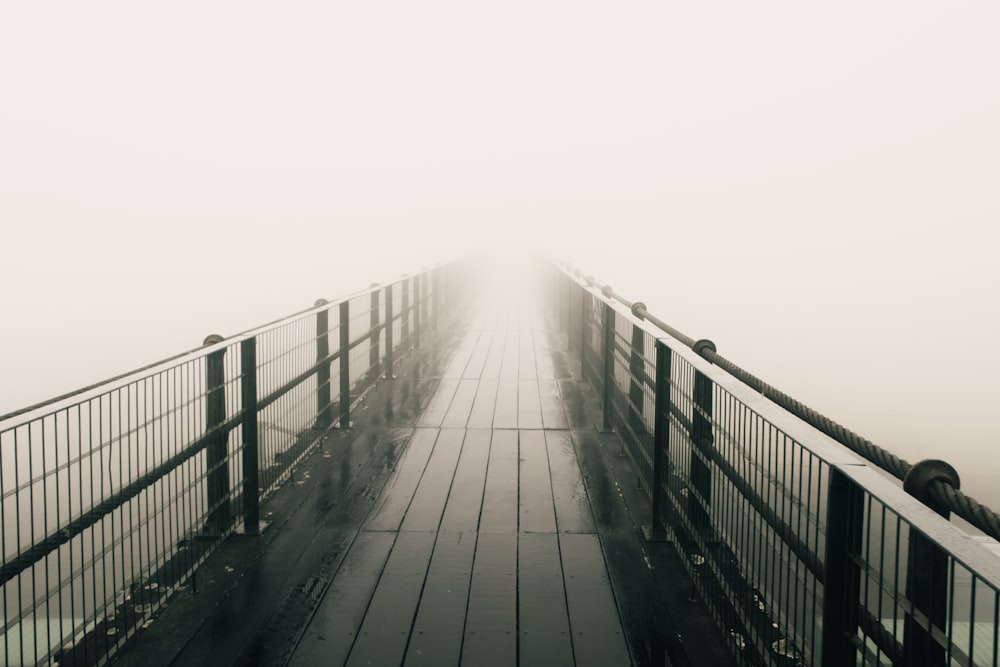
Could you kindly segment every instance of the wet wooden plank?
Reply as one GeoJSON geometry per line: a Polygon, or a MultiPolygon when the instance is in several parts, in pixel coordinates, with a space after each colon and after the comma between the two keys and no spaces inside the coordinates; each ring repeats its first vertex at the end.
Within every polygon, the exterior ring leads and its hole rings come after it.
{"type": "Polygon", "coordinates": [[[472,378],[477,379],[481,377],[490,351],[495,333],[493,330],[484,330],[478,340],[475,348],[469,359],[462,376],[464,378],[472,378]]]}
{"type": "Polygon", "coordinates": [[[532,336],[530,331],[520,331],[521,339],[518,363],[518,374],[520,379],[537,379],[537,374],[535,362],[535,349],[534,351],[532,336]]]}
{"type": "Polygon", "coordinates": [[[555,534],[522,534],[518,541],[518,608],[519,664],[523,666],[537,665],[543,667],[574,664],[574,660],[558,539],[555,534]]]}
{"type": "Polygon", "coordinates": [[[473,330],[469,332],[462,338],[457,347],[452,358],[446,367],[442,377],[449,378],[461,378],[475,349],[476,344],[482,332],[473,330]]]}
{"type": "Polygon", "coordinates": [[[557,382],[553,380],[539,380],[538,384],[543,426],[547,429],[569,429],[569,423],[565,413],[557,382]]]}
{"type": "Polygon", "coordinates": [[[394,531],[398,530],[416,489],[435,444],[439,430],[431,428],[416,428],[403,456],[398,463],[394,474],[388,481],[382,492],[377,505],[365,527],[366,530],[385,530],[394,531]]]}
{"type": "Polygon", "coordinates": [[[535,355],[536,373],[537,380],[553,380],[556,376],[551,350],[547,349],[536,349],[535,355]]]}
{"type": "Polygon", "coordinates": [[[597,535],[587,534],[560,534],[559,538],[562,563],[565,579],[567,602],[577,664],[598,666],[628,664],[630,660],[615,601],[608,577],[600,544],[597,535]]]}
{"type": "Polygon", "coordinates": [[[293,655],[289,664],[294,667],[310,667],[317,664],[342,665],[350,652],[395,538],[395,533],[377,532],[363,532],[358,535],[318,607],[293,655]]]}
{"type": "Polygon", "coordinates": [[[459,665],[476,543],[476,532],[449,532],[443,531],[438,534],[406,654],[405,665],[436,667],[443,665],[459,665]]]}
{"type": "Polygon", "coordinates": [[[465,438],[440,527],[441,531],[454,532],[477,531],[483,500],[487,469],[491,446],[491,431],[486,429],[471,429],[466,431],[465,438]]]}
{"type": "Polygon", "coordinates": [[[389,556],[347,662],[347,666],[360,665],[379,665],[400,664],[404,657],[407,643],[436,537],[435,533],[415,532],[400,532],[389,556]]]}
{"type": "Polygon", "coordinates": [[[477,393],[479,381],[475,379],[463,379],[460,380],[451,404],[440,425],[445,428],[464,428],[469,418],[477,393]]]}
{"type": "Polygon", "coordinates": [[[596,527],[589,500],[570,432],[566,431],[546,431],[545,438],[549,461],[553,500],[559,533],[596,533],[596,527]]]}
{"type": "Polygon", "coordinates": [[[543,425],[538,385],[536,379],[518,381],[518,405],[517,426],[521,429],[541,429],[543,425]]]}
{"type": "Polygon", "coordinates": [[[516,532],[518,527],[518,433],[514,430],[495,430],[493,433],[479,528],[480,532],[516,532]]]}
{"type": "Polygon", "coordinates": [[[439,433],[436,443],[402,522],[401,531],[436,531],[440,523],[461,451],[465,433],[465,429],[442,429],[439,433]]]}
{"type": "Polygon", "coordinates": [[[449,408],[460,383],[458,379],[446,379],[441,380],[432,398],[417,421],[417,427],[440,427],[449,408]]]}
{"type": "Polygon", "coordinates": [[[518,425],[518,382],[516,376],[502,375],[499,381],[493,421],[493,429],[516,429],[518,425]]]}
{"type": "Polygon", "coordinates": [[[484,378],[479,381],[475,398],[467,422],[466,427],[471,429],[476,428],[492,428],[499,384],[499,379],[495,378],[484,378]]]}
{"type": "Polygon", "coordinates": [[[492,378],[497,378],[500,374],[504,354],[505,340],[505,332],[497,330],[494,334],[490,344],[489,350],[482,370],[481,379],[492,378]]]}
{"type": "Polygon", "coordinates": [[[594,419],[601,420],[600,413],[596,412],[593,420],[588,413],[588,402],[595,411],[600,411],[600,406],[585,397],[581,389],[581,383],[575,380],[558,380],[559,388],[568,422],[571,428],[586,428],[594,426],[594,419]]]}
{"type": "Polygon", "coordinates": [[[519,432],[520,443],[519,448],[519,531],[524,532],[556,533],[556,519],[553,506],[553,498],[544,431],[539,430],[524,430],[519,432]]]}
{"type": "Polygon", "coordinates": [[[517,609],[516,605],[517,534],[513,532],[503,533],[481,533],[478,539],[473,567],[462,655],[462,664],[473,665],[515,665],[517,657],[517,609]]]}

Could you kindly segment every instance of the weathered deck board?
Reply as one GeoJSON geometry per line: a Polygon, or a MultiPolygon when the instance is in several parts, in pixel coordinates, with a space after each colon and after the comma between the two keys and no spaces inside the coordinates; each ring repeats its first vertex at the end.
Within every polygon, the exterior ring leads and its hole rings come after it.
{"type": "Polygon", "coordinates": [[[470,532],[448,532],[443,530],[438,535],[405,659],[405,665],[436,667],[440,665],[457,665],[460,661],[477,534],[474,530],[470,532]]]}
{"type": "Polygon", "coordinates": [[[462,656],[462,663],[470,665],[514,665],[517,660],[517,546],[518,536],[516,532],[504,532],[500,533],[480,532],[474,560],[462,656]]]}
{"type": "Polygon", "coordinates": [[[476,532],[479,527],[488,464],[491,448],[491,431],[483,429],[470,429],[465,432],[465,440],[445,509],[440,528],[441,532],[476,532]]]}
{"type": "Polygon", "coordinates": [[[356,639],[378,581],[395,540],[395,534],[387,532],[362,532],[357,538],[348,553],[338,573],[317,609],[303,640],[299,645],[289,664],[293,667],[305,667],[320,664],[344,664],[356,639]]]}
{"type": "Polygon", "coordinates": [[[543,667],[574,664],[574,658],[564,582],[557,534],[520,534],[518,548],[519,553],[518,562],[519,663],[523,666],[537,665],[543,667]]]}
{"type": "Polygon", "coordinates": [[[578,665],[592,665],[599,666],[625,664],[629,663],[629,655],[618,617],[618,612],[607,575],[600,543],[596,535],[578,534],[564,534],[559,537],[567,601],[573,636],[574,651],[578,665]]]}
{"type": "Polygon", "coordinates": [[[556,533],[556,519],[554,510],[551,479],[544,432],[540,430],[523,430],[519,432],[520,446],[519,471],[520,478],[519,491],[519,525],[521,533],[556,533]]]}
{"type": "Polygon", "coordinates": [[[498,430],[493,432],[492,442],[479,528],[480,532],[493,532],[516,533],[518,528],[518,434],[516,430],[498,430]]]}
{"type": "Polygon", "coordinates": [[[429,532],[410,532],[399,532],[347,661],[346,665],[385,665],[400,664],[405,654],[412,624],[420,598],[436,535],[429,532]]]}
{"type": "Polygon", "coordinates": [[[437,531],[439,526],[462,449],[465,431],[460,429],[443,429],[439,432],[435,446],[407,510],[401,527],[401,531],[437,531]]]}

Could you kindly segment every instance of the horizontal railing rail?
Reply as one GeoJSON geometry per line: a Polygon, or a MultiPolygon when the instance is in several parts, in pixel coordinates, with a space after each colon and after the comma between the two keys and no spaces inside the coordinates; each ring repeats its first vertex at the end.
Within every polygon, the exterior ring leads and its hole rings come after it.
{"type": "Polygon", "coordinates": [[[941,500],[940,487],[958,490],[958,476],[945,462],[904,463],[903,489],[867,464],[900,461],[888,453],[866,457],[867,447],[852,447],[848,432],[720,357],[710,341],[692,339],[648,313],[644,304],[629,301],[570,268],[546,261],[542,266],[548,301],[579,360],[581,376],[601,398],[601,426],[618,434],[651,504],[647,538],[672,540],[694,583],[741,665],[938,665],[996,665],[1000,659],[1000,559],[988,544],[946,521],[956,503],[941,500]]]}
{"type": "Polygon", "coordinates": [[[454,306],[456,264],[437,267],[330,302],[321,299],[312,307],[228,338],[209,336],[201,347],[0,417],[0,511],[2,515],[0,578],[4,618],[0,642],[0,659],[5,664],[101,664],[161,607],[169,593],[188,582],[193,572],[215,546],[237,529],[253,535],[261,530],[260,503],[277,489],[300,459],[334,427],[349,428],[353,408],[380,378],[391,379],[403,353],[420,346],[420,337],[454,306]]]}

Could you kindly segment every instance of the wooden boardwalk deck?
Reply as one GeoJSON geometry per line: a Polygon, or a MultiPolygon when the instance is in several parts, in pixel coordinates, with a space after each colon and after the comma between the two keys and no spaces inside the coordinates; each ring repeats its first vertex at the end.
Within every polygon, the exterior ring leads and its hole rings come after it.
{"type": "Polygon", "coordinates": [[[437,391],[418,419],[406,451],[348,551],[294,653],[290,664],[394,665],[519,664],[525,665],[628,664],[628,651],[559,388],[555,361],[539,314],[509,302],[480,309],[441,376],[437,391]]]}
{"type": "MultiPolygon", "coordinates": [[[[599,405],[578,380],[579,370],[566,356],[565,337],[546,327],[546,318],[525,294],[500,293],[478,302],[442,349],[425,351],[367,401],[356,428],[333,435],[295,471],[294,482],[268,502],[264,512],[273,525],[260,537],[233,538],[198,572],[199,592],[183,591],[159,620],[118,660],[123,664],[459,665],[595,665],[664,664],[664,634],[676,633],[666,607],[691,602],[669,545],[644,545],[635,522],[642,519],[642,499],[613,435],[598,432],[599,405]]],[[[701,657],[690,664],[728,664],[705,620],[693,645],[701,657]]]]}

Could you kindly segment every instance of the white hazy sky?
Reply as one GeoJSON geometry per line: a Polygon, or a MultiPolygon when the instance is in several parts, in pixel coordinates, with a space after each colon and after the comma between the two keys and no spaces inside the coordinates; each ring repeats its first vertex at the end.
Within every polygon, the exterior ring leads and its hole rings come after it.
{"type": "Polygon", "coordinates": [[[695,337],[712,337],[725,355],[911,460],[937,455],[954,461],[973,490],[1000,477],[995,419],[1000,331],[996,292],[1000,281],[1000,2],[568,2],[271,2],[4,2],[0,18],[0,413],[197,345],[208,332],[229,333],[482,245],[535,245],[585,268],[695,337]]]}

